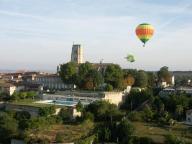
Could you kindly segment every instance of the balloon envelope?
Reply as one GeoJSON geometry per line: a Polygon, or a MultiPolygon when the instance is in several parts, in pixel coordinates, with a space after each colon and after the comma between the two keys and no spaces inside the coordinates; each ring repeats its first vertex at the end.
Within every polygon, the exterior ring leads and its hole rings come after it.
{"type": "Polygon", "coordinates": [[[145,23],[141,23],[143,24],[138,25],[136,29],[136,33],[137,37],[144,43],[144,46],[146,42],[152,37],[154,33],[154,29],[152,25],[145,23]]]}
{"type": "Polygon", "coordinates": [[[133,55],[130,54],[126,57],[127,61],[131,62],[135,62],[135,59],[133,55]]]}

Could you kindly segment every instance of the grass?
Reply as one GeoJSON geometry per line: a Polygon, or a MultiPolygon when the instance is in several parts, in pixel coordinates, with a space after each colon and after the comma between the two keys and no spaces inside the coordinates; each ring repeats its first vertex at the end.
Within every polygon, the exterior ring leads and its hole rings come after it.
{"type": "Polygon", "coordinates": [[[135,135],[142,137],[147,137],[151,138],[157,143],[164,143],[165,137],[165,135],[172,134],[173,134],[179,137],[182,137],[187,141],[191,143],[192,143],[192,133],[189,132],[189,126],[182,124],[177,123],[176,125],[171,128],[167,127],[161,127],[156,124],[147,123],[141,122],[133,122],[134,127],[135,125],[136,130],[135,135]]]}
{"type": "MultiPolygon", "coordinates": [[[[53,104],[36,103],[34,103],[38,100],[28,99],[22,99],[15,101],[11,101],[10,104],[21,105],[26,106],[39,107],[37,108],[50,106],[53,104]]],[[[62,108],[66,106],[58,105],[54,105],[57,107],[62,108]]]]}
{"type": "Polygon", "coordinates": [[[88,135],[89,135],[89,133],[93,130],[94,126],[93,122],[87,121],[87,122],[80,124],[59,124],[51,126],[51,128],[50,129],[39,132],[38,136],[41,137],[45,137],[52,141],[53,143],[55,140],[55,138],[57,133],[61,133],[63,138],[63,141],[66,143],[74,142],[79,139],[88,135]]]}

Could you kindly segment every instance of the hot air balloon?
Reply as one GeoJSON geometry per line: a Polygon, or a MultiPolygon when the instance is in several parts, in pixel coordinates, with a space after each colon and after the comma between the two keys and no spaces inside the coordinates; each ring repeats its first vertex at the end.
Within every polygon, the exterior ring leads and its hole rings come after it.
{"type": "Polygon", "coordinates": [[[126,61],[133,63],[131,62],[135,62],[135,59],[133,55],[130,54],[126,57],[124,57],[128,60],[126,61]]]}
{"type": "Polygon", "coordinates": [[[145,46],[145,43],[152,37],[154,33],[154,29],[152,25],[145,23],[141,23],[143,24],[138,25],[136,29],[136,34],[138,38],[142,41],[144,45],[142,46],[145,46]]]}

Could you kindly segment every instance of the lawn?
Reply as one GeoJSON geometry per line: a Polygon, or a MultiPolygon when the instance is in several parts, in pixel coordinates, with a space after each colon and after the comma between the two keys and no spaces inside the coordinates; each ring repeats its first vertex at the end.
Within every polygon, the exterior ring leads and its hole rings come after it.
{"type": "MultiPolygon", "coordinates": [[[[34,103],[39,100],[26,99],[23,99],[19,100],[10,102],[10,104],[23,105],[28,106],[39,107],[40,108],[41,107],[45,107],[53,105],[51,104],[38,103],[34,103]]],[[[57,107],[62,108],[66,106],[58,105],[54,105],[57,107]]]]}
{"type": "Polygon", "coordinates": [[[135,135],[142,137],[148,137],[152,138],[155,142],[159,143],[163,143],[165,139],[165,137],[164,136],[168,134],[173,134],[178,136],[181,137],[185,138],[185,140],[192,143],[192,133],[189,132],[189,126],[187,126],[183,124],[177,124],[171,128],[167,127],[161,127],[156,124],[147,123],[141,122],[133,122],[134,127],[135,125],[136,130],[135,135]]]}

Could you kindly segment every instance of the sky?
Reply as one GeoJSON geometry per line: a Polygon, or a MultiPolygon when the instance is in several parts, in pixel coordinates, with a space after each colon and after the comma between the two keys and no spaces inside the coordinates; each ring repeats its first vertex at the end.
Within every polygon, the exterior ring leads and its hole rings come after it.
{"type": "Polygon", "coordinates": [[[102,58],[105,63],[117,63],[123,68],[132,68],[148,70],[157,70],[163,66],[168,66],[170,70],[192,70],[192,42],[191,38],[192,28],[192,0],[0,0],[0,69],[19,70],[40,70],[55,71],[58,64],[65,63],[70,61],[71,48],[73,43],[82,45],[84,49],[84,60],[98,63],[102,58]],[[142,43],[140,42],[135,34],[135,29],[137,25],[145,22],[150,23],[156,29],[153,37],[146,45],[146,47],[142,47],[142,43]],[[136,62],[132,63],[128,63],[125,58],[129,54],[134,54],[136,62]]]}

